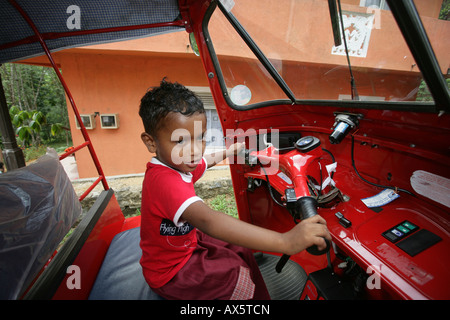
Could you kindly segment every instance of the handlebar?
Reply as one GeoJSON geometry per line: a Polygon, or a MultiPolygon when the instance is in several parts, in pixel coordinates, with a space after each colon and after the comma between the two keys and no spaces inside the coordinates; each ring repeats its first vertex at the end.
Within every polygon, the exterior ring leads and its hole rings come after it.
{"type": "MultiPolygon", "coordinates": [[[[317,215],[317,201],[313,197],[305,196],[298,199],[296,203],[296,207],[300,214],[300,219],[303,220],[317,215]]],[[[330,248],[330,243],[328,240],[324,239],[326,243],[326,248],[320,251],[317,246],[314,245],[306,249],[307,252],[313,255],[320,255],[324,254],[328,252],[330,248]]],[[[284,254],[280,259],[277,264],[275,268],[279,274],[291,256],[284,254]]]]}
{"type": "MultiPolygon", "coordinates": [[[[294,221],[297,223],[295,218],[298,217],[303,220],[317,215],[317,202],[315,198],[310,195],[307,179],[308,168],[314,161],[322,156],[322,149],[318,148],[320,141],[314,137],[309,136],[301,138],[297,141],[292,151],[287,154],[280,154],[273,147],[269,147],[261,152],[244,149],[244,157],[247,165],[253,166],[259,163],[263,169],[264,169],[262,162],[272,161],[280,166],[283,172],[288,173],[291,177],[293,187],[294,199],[295,203],[290,202],[286,207],[294,217],[294,221]],[[260,161],[259,157],[265,160],[260,161]]],[[[330,250],[330,245],[329,241],[325,240],[327,245],[325,249],[320,251],[316,245],[306,249],[307,252],[313,255],[321,255],[326,253],[330,250]]],[[[280,273],[290,257],[289,255],[283,255],[280,259],[276,266],[276,271],[280,273]]],[[[267,180],[269,191],[271,192],[271,184],[265,170],[263,171],[265,175],[260,178],[267,180]]],[[[258,173],[253,173],[250,177],[259,178],[258,173]]],[[[278,190],[282,194],[286,190],[278,190]]]]}

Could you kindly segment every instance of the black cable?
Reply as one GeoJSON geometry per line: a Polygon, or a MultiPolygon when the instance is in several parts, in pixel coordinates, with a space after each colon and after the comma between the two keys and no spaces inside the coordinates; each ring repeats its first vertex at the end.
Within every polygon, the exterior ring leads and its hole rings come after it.
{"type": "MultiPolygon", "coordinates": [[[[324,148],[322,148],[322,150],[329,154],[332,159],[332,163],[335,163],[336,161],[334,155],[328,150],[324,148]]],[[[334,171],[332,171],[330,175],[330,178],[333,179],[334,173],[334,171]]]]}
{"type": "Polygon", "coordinates": [[[360,179],[369,184],[377,187],[390,189],[396,191],[400,191],[404,192],[413,196],[415,196],[414,194],[407,190],[395,187],[387,186],[374,183],[371,182],[363,178],[359,173],[356,167],[354,159],[354,137],[355,136],[351,135],[351,157],[352,165],[356,173],[360,179]]]}
{"type": "Polygon", "coordinates": [[[271,184],[270,186],[269,178],[263,166],[259,160],[259,159],[257,160],[261,167],[264,172],[268,186],[269,192],[273,201],[280,206],[284,208],[286,207],[283,204],[276,200],[273,194],[271,184]]]}
{"type": "Polygon", "coordinates": [[[351,92],[352,100],[359,100],[359,96],[357,90],[354,77],[353,75],[352,68],[350,62],[349,53],[346,39],[344,26],[343,17],[341,6],[341,2],[342,1],[338,0],[339,13],[341,24],[341,28],[344,45],[345,49],[348,66],[350,75],[351,92]]]}
{"type": "Polygon", "coordinates": [[[276,148],[277,151],[284,151],[289,150],[293,150],[296,148],[293,146],[291,147],[277,148],[279,149],[276,148]]]}

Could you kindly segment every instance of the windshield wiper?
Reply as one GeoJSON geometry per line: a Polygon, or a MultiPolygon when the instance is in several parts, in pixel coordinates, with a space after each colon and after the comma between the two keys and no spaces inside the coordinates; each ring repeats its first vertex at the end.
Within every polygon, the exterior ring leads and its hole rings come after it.
{"type": "Polygon", "coordinates": [[[272,64],[260,49],[244,28],[234,16],[230,11],[226,10],[220,1],[218,1],[219,8],[239,35],[262,64],[276,82],[288,97],[291,100],[292,104],[295,104],[296,99],[294,94],[281,76],[272,64]]]}
{"type": "Polygon", "coordinates": [[[355,81],[352,70],[347,43],[345,35],[342,10],[341,7],[341,1],[337,0],[338,5],[339,9],[339,15],[341,30],[335,25],[340,23],[337,20],[336,4],[336,0],[329,0],[328,2],[330,11],[331,23],[332,23],[333,33],[335,43],[335,47],[341,45],[341,39],[343,40],[347,61],[349,71],[350,75],[351,95],[352,100],[359,100],[359,97],[355,81]]]}

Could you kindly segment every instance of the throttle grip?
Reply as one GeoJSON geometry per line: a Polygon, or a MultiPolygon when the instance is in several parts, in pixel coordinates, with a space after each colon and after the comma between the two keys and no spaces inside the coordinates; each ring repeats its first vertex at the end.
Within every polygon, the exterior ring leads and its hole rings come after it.
{"type": "Polygon", "coordinates": [[[317,215],[317,202],[315,198],[309,196],[305,196],[298,199],[296,205],[297,208],[300,212],[300,219],[303,220],[310,218],[316,215],[317,215]]]}
{"type": "MultiPolygon", "coordinates": [[[[299,205],[300,213],[301,220],[303,220],[314,216],[317,215],[317,200],[311,197],[303,197],[299,199],[298,198],[297,204],[299,205]]],[[[313,255],[320,255],[324,254],[328,252],[330,248],[330,244],[329,241],[324,238],[324,239],[326,243],[326,248],[320,251],[316,245],[314,245],[306,249],[307,252],[313,255]]]]}
{"type": "MultiPolygon", "coordinates": [[[[317,202],[315,198],[306,196],[298,199],[296,203],[297,208],[300,212],[300,216],[301,220],[307,219],[316,215],[317,215],[317,202]]],[[[317,246],[314,245],[306,249],[307,252],[313,255],[320,255],[324,254],[328,252],[330,248],[330,242],[324,238],[326,244],[326,248],[320,251],[317,246]]],[[[280,273],[291,256],[285,254],[282,255],[275,268],[277,273],[280,273]]]]}

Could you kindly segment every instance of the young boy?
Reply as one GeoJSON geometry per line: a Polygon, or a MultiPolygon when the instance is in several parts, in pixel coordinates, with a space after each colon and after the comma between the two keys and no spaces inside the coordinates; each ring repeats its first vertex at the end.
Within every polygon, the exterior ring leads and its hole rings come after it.
{"type": "Polygon", "coordinates": [[[144,276],[150,287],[161,296],[168,299],[270,299],[260,272],[250,249],[283,253],[292,255],[315,244],[321,249],[325,248],[324,237],[331,240],[325,224],[325,220],[319,216],[304,220],[288,232],[282,234],[252,225],[211,209],[196,195],[193,184],[202,176],[206,169],[213,166],[227,157],[236,155],[244,148],[243,144],[234,144],[220,154],[204,155],[206,126],[206,117],[202,102],[194,93],[178,83],[171,83],[163,79],[160,86],[146,93],[142,99],[139,113],[144,124],[145,132],[140,135],[149,152],[157,154],[148,164],[143,184],[141,214],[141,247],[143,254],[141,260],[144,276]]]}

